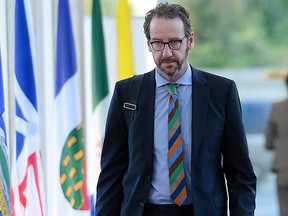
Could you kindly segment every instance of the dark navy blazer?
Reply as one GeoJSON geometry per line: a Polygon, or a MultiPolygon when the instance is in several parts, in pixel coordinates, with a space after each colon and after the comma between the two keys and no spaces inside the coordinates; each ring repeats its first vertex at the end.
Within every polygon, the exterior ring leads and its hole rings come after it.
{"type": "MultiPolygon", "coordinates": [[[[249,157],[247,143],[241,115],[241,108],[235,83],[231,80],[201,71],[191,67],[193,80],[192,89],[192,113],[193,117],[192,130],[192,179],[194,216],[220,216],[227,215],[227,204],[231,216],[249,216],[254,215],[256,190],[256,178],[249,157]]],[[[123,106],[127,97],[131,78],[116,83],[107,118],[105,136],[101,159],[101,171],[97,187],[96,215],[103,216],[141,216],[143,212],[149,192],[153,170],[154,122],[155,84],[155,70],[145,73],[138,100],[137,107],[130,125],[125,124],[123,106]]]]}

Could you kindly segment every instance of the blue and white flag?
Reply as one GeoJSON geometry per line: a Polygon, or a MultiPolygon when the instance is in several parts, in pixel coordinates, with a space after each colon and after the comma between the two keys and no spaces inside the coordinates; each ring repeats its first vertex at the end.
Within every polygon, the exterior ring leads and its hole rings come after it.
{"type": "Polygon", "coordinates": [[[1,161],[0,168],[0,216],[9,215],[11,214],[11,210],[10,193],[9,194],[10,188],[10,181],[8,163],[9,159],[8,155],[8,148],[6,140],[6,131],[5,124],[3,116],[4,110],[5,112],[4,93],[3,78],[2,73],[1,52],[0,53],[0,163],[1,161]]]}
{"type": "Polygon", "coordinates": [[[58,216],[67,215],[72,216],[77,215],[89,215],[89,203],[87,194],[86,179],[85,156],[83,138],[83,124],[82,120],[79,81],[79,73],[77,69],[76,55],[71,21],[69,4],[68,0],[59,0],[58,11],[57,42],[55,86],[55,109],[54,124],[55,140],[52,144],[55,151],[51,153],[53,160],[51,160],[51,168],[52,172],[50,178],[55,187],[52,190],[54,201],[51,215],[58,216]]]}
{"type": "Polygon", "coordinates": [[[44,184],[41,145],[39,137],[39,118],[37,100],[36,64],[34,40],[33,22],[30,1],[20,0],[16,0],[15,11],[15,112],[15,127],[16,131],[15,138],[15,145],[13,150],[11,184],[12,216],[41,216],[45,215],[44,184]]]}

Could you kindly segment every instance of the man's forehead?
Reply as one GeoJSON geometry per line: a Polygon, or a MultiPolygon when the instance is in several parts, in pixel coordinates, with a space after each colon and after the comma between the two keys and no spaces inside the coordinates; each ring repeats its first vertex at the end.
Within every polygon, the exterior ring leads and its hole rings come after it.
{"type": "Polygon", "coordinates": [[[174,38],[176,39],[180,37],[183,37],[184,33],[184,31],[183,22],[179,19],[178,18],[172,19],[157,18],[153,18],[151,21],[150,26],[150,33],[151,39],[154,38],[158,39],[158,37],[161,38],[164,36],[172,39],[174,38]]]}

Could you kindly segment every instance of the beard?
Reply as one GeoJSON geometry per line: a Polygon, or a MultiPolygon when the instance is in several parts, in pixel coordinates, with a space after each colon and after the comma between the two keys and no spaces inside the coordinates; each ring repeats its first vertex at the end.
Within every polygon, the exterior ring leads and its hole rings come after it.
{"type": "Polygon", "coordinates": [[[160,59],[158,63],[157,63],[154,58],[154,61],[160,71],[170,77],[178,76],[177,75],[182,72],[183,68],[184,67],[187,60],[187,56],[188,56],[189,49],[188,48],[185,50],[185,54],[183,58],[179,60],[175,59],[173,56],[168,58],[162,59],[160,59]],[[169,68],[167,69],[166,69],[160,65],[164,64],[162,63],[176,63],[177,66],[173,69],[175,70],[169,70],[170,67],[171,68],[174,66],[169,66],[169,68]]]}

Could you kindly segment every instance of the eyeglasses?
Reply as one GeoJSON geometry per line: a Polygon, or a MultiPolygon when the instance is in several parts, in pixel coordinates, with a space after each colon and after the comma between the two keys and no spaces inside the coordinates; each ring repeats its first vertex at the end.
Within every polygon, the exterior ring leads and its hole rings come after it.
{"type": "Polygon", "coordinates": [[[180,49],[183,40],[186,36],[185,35],[182,39],[176,40],[172,40],[167,42],[159,41],[154,41],[150,42],[150,43],[152,47],[155,51],[160,51],[164,50],[166,44],[168,45],[171,50],[176,50],[180,49]]]}

